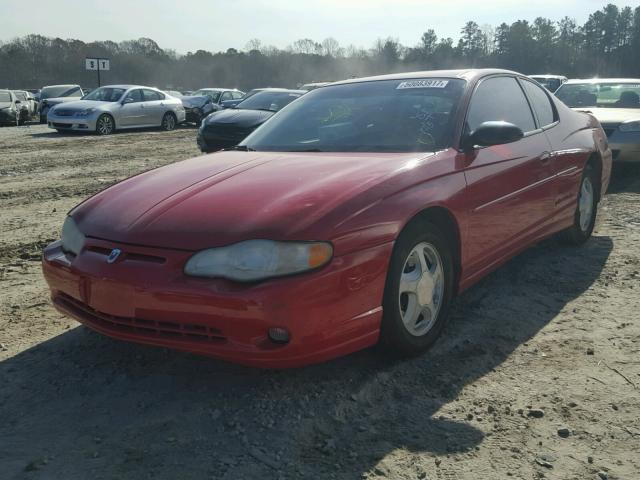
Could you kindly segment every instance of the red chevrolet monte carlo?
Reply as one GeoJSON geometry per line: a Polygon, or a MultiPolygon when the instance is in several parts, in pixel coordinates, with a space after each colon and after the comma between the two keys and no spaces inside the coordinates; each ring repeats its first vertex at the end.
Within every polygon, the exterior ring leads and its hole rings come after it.
{"type": "Polygon", "coordinates": [[[56,308],[99,332],[120,339],[189,351],[249,365],[280,368],[300,366],[336,357],[379,343],[391,352],[409,356],[426,350],[442,332],[453,298],[529,245],[559,232],[566,241],[579,245],[592,235],[597,207],[610,179],[611,155],[604,132],[592,116],[570,110],[538,84],[517,73],[497,69],[408,73],[344,81],[310,92],[283,109],[231,151],[202,156],[137,175],[103,191],[71,210],[64,224],[61,238],[44,249],[43,269],[56,308]]]}

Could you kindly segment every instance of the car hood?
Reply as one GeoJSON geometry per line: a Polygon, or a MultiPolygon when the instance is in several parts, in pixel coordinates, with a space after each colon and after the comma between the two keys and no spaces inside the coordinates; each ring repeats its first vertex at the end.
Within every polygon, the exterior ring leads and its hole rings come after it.
{"type": "Polygon", "coordinates": [[[321,219],[341,207],[339,214],[349,215],[350,206],[348,200],[395,174],[404,170],[407,164],[430,154],[361,154],[247,152],[227,151],[199,157],[163,167],[135,176],[109,188],[89,199],[70,212],[84,235],[112,241],[155,247],[190,250],[226,245],[253,238],[267,238],[277,240],[330,240],[331,225],[322,227],[321,219]]]}
{"type": "Polygon", "coordinates": [[[50,105],[53,105],[61,103],[66,103],[80,101],[75,97],[53,97],[51,98],[47,98],[41,101],[48,103],[46,104],[50,105]]]}
{"type": "Polygon", "coordinates": [[[574,110],[591,113],[601,123],[605,124],[620,123],[632,120],[640,120],[640,109],[638,108],[627,109],[623,108],[577,108],[574,110]]]}
{"type": "Polygon", "coordinates": [[[74,110],[83,110],[89,108],[99,108],[107,106],[117,102],[107,102],[88,100],[75,100],[77,101],[65,102],[64,108],[74,110]]]}
{"type": "Polygon", "coordinates": [[[227,126],[235,125],[242,128],[248,128],[260,125],[272,116],[273,116],[275,112],[259,110],[237,109],[228,109],[215,112],[206,119],[206,126],[224,125],[227,126]]]}
{"type": "Polygon", "coordinates": [[[206,96],[185,96],[180,98],[184,106],[190,108],[200,108],[210,99],[206,96]]]}

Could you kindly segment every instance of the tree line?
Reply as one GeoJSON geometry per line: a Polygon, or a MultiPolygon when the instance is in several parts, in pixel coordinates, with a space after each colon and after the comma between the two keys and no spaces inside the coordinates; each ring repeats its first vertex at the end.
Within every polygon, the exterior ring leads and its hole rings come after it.
{"type": "Polygon", "coordinates": [[[15,88],[38,88],[47,84],[77,83],[87,88],[97,86],[96,72],[84,70],[85,57],[102,57],[111,59],[111,71],[101,73],[103,83],[132,83],[156,86],[160,88],[193,89],[208,86],[236,87],[245,90],[256,87],[271,86],[295,87],[303,83],[332,80],[402,71],[479,67],[495,67],[511,69],[527,74],[553,73],[574,77],[640,77],[640,8],[623,7],[609,4],[591,14],[583,26],[568,17],[555,21],[540,17],[533,21],[519,20],[511,24],[481,25],[471,20],[463,26],[457,43],[451,38],[439,38],[434,28],[426,30],[415,46],[404,46],[395,38],[379,38],[369,50],[351,45],[344,47],[331,37],[319,42],[309,39],[300,39],[283,49],[265,45],[258,39],[251,40],[242,50],[231,48],[223,52],[200,50],[182,55],[168,49],[162,49],[153,39],[143,38],[118,43],[111,41],[98,41],[87,43],[74,39],[51,38],[33,34],[0,43],[0,87],[15,88]]]}

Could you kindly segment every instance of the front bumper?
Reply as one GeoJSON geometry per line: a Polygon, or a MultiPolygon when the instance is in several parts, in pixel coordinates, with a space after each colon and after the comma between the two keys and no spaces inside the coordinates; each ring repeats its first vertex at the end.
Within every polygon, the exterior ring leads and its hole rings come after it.
{"type": "Polygon", "coordinates": [[[232,147],[237,145],[249,135],[255,128],[243,129],[235,127],[222,127],[218,125],[208,125],[204,124],[199,130],[197,136],[197,144],[202,152],[210,152],[232,147]]]}
{"type": "Polygon", "coordinates": [[[91,116],[82,117],[73,115],[65,116],[56,115],[54,110],[47,115],[47,123],[49,128],[60,130],[68,130],[90,132],[94,132],[96,129],[96,125],[97,117],[91,116]]]}
{"type": "Polygon", "coordinates": [[[15,125],[16,123],[16,112],[15,110],[3,109],[4,110],[0,110],[0,124],[11,124],[15,125]]]}
{"type": "Polygon", "coordinates": [[[59,242],[55,242],[44,249],[43,271],[57,309],[99,332],[118,339],[166,347],[214,357],[247,365],[272,368],[297,367],[338,357],[377,343],[382,314],[381,301],[392,244],[388,244],[335,258],[325,267],[315,272],[253,284],[241,284],[219,279],[201,279],[184,276],[182,269],[191,252],[124,245],[88,238],[81,254],[74,258],[64,253],[59,242]],[[273,327],[287,328],[291,340],[285,346],[268,340],[267,330],[273,327]],[[111,265],[105,261],[112,248],[120,248],[124,253],[111,265]]]}
{"type": "Polygon", "coordinates": [[[607,135],[609,146],[612,151],[613,159],[614,162],[640,162],[640,132],[623,132],[618,129],[618,125],[611,125],[603,124],[603,128],[607,135]]]}
{"type": "Polygon", "coordinates": [[[185,120],[186,122],[199,124],[205,116],[200,108],[191,108],[185,107],[185,120]]]}

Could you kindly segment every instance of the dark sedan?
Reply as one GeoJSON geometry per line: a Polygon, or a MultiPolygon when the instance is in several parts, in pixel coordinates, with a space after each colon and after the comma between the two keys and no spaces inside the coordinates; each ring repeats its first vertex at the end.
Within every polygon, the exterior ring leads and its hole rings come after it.
{"type": "Polygon", "coordinates": [[[234,146],[240,142],[254,130],[281,109],[307,92],[301,90],[273,89],[264,90],[255,94],[243,101],[233,108],[215,112],[208,116],[202,123],[197,136],[197,143],[202,152],[211,152],[234,146]]]}

